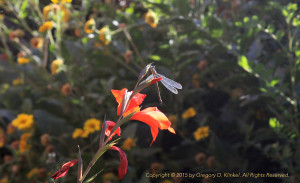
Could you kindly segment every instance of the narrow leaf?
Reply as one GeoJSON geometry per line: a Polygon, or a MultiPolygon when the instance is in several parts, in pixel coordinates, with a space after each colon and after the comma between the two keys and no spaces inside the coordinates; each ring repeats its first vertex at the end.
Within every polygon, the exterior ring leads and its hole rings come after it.
{"type": "Polygon", "coordinates": [[[97,176],[99,174],[103,171],[103,169],[101,170],[90,178],[88,180],[84,181],[84,183],[88,183],[94,180],[97,176]]]}

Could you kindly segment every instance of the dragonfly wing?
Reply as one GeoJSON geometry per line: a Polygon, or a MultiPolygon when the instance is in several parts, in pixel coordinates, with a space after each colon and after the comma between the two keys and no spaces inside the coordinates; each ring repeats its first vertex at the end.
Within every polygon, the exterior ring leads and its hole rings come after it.
{"type": "Polygon", "coordinates": [[[166,81],[164,82],[166,82],[171,86],[178,89],[182,89],[182,85],[181,84],[174,81],[160,74],[157,74],[157,77],[161,77],[164,79],[161,79],[166,81]]]}
{"type": "Polygon", "coordinates": [[[179,94],[178,93],[177,89],[172,86],[163,79],[162,81],[161,79],[162,84],[169,90],[175,94],[179,94]]]}

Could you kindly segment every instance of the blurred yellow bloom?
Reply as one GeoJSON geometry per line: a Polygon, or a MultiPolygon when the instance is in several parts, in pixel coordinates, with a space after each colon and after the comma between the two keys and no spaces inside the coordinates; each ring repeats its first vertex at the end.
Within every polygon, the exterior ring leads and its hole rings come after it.
{"type": "Polygon", "coordinates": [[[62,3],[67,3],[65,2],[71,3],[73,1],[71,0],[50,0],[55,4],[62,3]]]}
{"type": "Polygon", "coordinates": [[[0,13],[0,20],[2,20],[4,16],[4,15],[0,13]]]}
{"type": "Polygon", "coordinates": [[[26,151],[31,148],[31,145],[28,144],[27,141],[23,140],[20,140],[19,143],[19,151],[22,153],[26,151]]]}
{"type": "Polygon", "coordinates": [[[136,139],[128,138],[123,142],[123,146],[121,148],[125,150],[129,150],[133,147],[136,146],[136,139]]]}
{"type": "Polygon", "coordinates": [[[12,121],[12,125],[19,129],[20,130],[28,130],[32,128],[34,124],[34,118],[33,120],[34,116],[33,115],[27,114],[22,113],[17,116],[17,118],[12,121]]]}
{"type": "Polygon", "coordinates": [[[21,57],[19,57],[18,60],[17,60],[19,65],[22,65],[27,63],[31,60],[29,58],[21,57]]]}
{"type": "Polygon", "coordinates": [[[48,14],[49,16],[50,11],[52,11],[52,7],[53,7],[51,3],[50,5],[48,5],[43,8],[43,12],[44,20],[47,20],[48,18],[48,14]]]}
{"type": "Polygon", "coordinates": [[[103,174],[102,178],[104,182],[107,181],[117,181],[118,179],[118,178],[114,173],[110,172],[103,174]]]}
{"type": "Polygon", "coordinates": [[[64,7],[62,6],[60,6],[60,7],[63,12],[63,17],[62,21],[65,22],[67,22],[70,18],[70,11],[64,7]]]}
{"type": "Polygon", "coordinates": [[[42,33],[48,30],[51,30],[53,28],[54,22],[52,21],[46,21],[43,25],[39,27],[38,31],[42,33]]]}
{"type": "Polygon", "coordinates": [[[72,136],[73,139],[75,139],[79,137],[85,138],[88,137],[89,133],[88,131],[84,131],[83,129],[77,128],[76,128],[73,133],[72,136]]]}
{"type": "Polygon", "coordinates": [[[194,135],[195,140],[198,141],[209,136],[209,132],[210,132],[209,126],[204,126],[206,127],[201,127],[196,130],[193,135],[194,135]]]}
{"type": "Polygon", "coordinates": [[[153,11],[148,11],[145,16],[145,20],[147,24],[148,24],[152,27],[154,28],[157,27],[158,19],[153,11]]]}
{"type": "Polygon", "coordinates": [[[22,141],[26,141],[33,135],[31,133],[25,133],[21,135],[20,140],[22,141]]]}
{"type": "Polygon", "coordinates": [[[83,128],[85,132],[86,131],[89,131],[87,132],[94,133],[95,131],[99,131],[100,129],[100,123],[101,123],[98,119],[92,118],[87,120],[86,120],[83,128]]]}
{"type": "Polygon", "coordinates": [[[59,59],[54,60],[51,64],[51,72],[52,74],[56,74],[58,70],[59,67],[63,64],[63,60],[59,59]]]}
{"type": "Polygon", "coordinates": [[[110,30],[106,27],[102,27],[104,28],[100,29],[99,34],[99,38],[102,43],[104,43],[104,45],[108,45],[109,44],[111,40],[110,33],[109,34],[110,30]]]}
{"type": "Polygon", "coordinates": [[[9,123],[6,129],[6,133],[9,134],[11,134],[15,132],[16,131],[16,127],[12,125],[14,124],[10,123],[9,123]]]}
{"type": "Polygon", "coordinates": [[[24,83],[24,79],[23,81],[21,78],[17,78],[13,80],[12,83],[14,86],[21,85],[25,84],[24,83]]]}
{"type": "Polygon", "coordinates": [[[33,48],[40,49],[43,45],[44,41],[43,38],[39,37],[35,37],[31,39],[30,42],[30,43],[33,48]]]}
{"type": "Polygon", "coordinates": [[[29,172],[28,172],[26,176],[27,176],[28,179],[31,179],[39,173],[39,169],[38,168],[34,168],[29,172]]]}
{"type": "Polygon", "coordinates": [[[183,120],[184,119],[187,119],[195,116],[196,114],[196,110],[192,107],[188,108],[182,115],[183,120]]]}
{"type": "Polygon", "coordinates": [[[85,23],[84,30],[87,34],[93,33],[95,28],[96,23],[94,19],[92,18],[90,19],[85,23]]]}
{"type": "Polygon", "coordinates": [[[0,183],[8,183],[8,179],[6,178],[2,178],[0,181],[0,183]]]}

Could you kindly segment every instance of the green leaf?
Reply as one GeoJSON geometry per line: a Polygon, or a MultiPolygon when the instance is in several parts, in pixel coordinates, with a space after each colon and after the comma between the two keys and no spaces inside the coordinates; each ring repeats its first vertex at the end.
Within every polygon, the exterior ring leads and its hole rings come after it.
{"type": "Polygon", "coordinates": [[[250,66],[246,57],[247,56],[242,55],[244,56],[240,56],[238,59],[238,65],[242,67],[242,68],[248,72],[252,73],[250,72],[252,72],[252,68],[250,66]]]}
{"type": "Polygon", "coordinates": [[[220,38],[223,34],[223,30],[221,29],[213,29],[211,33],[211,36],[214,38],[220,38]]]}
{"type": "Polygon", "coordinates": [[[19,13],[20,18],[24,19],[25,18],[27,17],[28,13],[29,12],[25,11],[28,3],[28,0],[24,0],[21,6],[19,13]]]}
{"type": "Polygon", "coordinates": [[[279,80],[280,81],[279,79],[275,79],[271,81],[270,85],[273,87],[277,84],[278,84],[279,80]]]}
{"type": "Polygon", "coordinates": [[[84,183],[88,183],[94,180],[97,176],[99,174],[103,171],[103,169],[101,170],[90,178],[88,180],[84,181],[84,183]]]}
{"type": "Polygon", "coordinates": [[[162,58],[158,55],[153,55],[149,58],[153,59],[151,60],[160,61],[161,59],[162,58]]]}
{"type": "Polygon", "coordinates": [[[275,118],[270,118],[269,120],[269,124],[271,128],[279,128],[281,125],[279,121],[275,118]]]}

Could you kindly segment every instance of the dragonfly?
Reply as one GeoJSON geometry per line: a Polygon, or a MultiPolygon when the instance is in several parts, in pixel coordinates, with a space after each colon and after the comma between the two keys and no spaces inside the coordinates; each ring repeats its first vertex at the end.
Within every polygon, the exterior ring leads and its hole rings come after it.
{"type": "MultiPolygon", "coordinates": [[[[161,74],[157,73],[156,69],[155,71],[155,66],[151,65],[152,63],[146,66],[147,69],[151,69],[150,70],[152,74],[146,78],[148,79],[144,80],[147,81],[151,79],[158,78],[162,78],[161,83],[170,91],[175,94],[178,94],[178,89],[182,89],[182,85],[179,83],[172,80],[161,74]]],[[[161,98],[159,89],[158,84],[159,83],[155,83],[156,85],[159,101],[161,103],[162,103],[162,99],[161,98]]]]}

